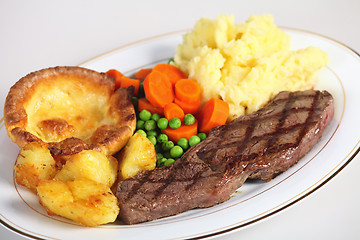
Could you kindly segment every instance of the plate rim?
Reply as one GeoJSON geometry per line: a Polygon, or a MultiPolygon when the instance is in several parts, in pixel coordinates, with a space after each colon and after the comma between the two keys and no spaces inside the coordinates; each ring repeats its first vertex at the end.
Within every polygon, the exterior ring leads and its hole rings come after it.
{"type": "MultiPolygon", "coordinates": [[[[273,211],[241,224],[234,223],[235,226],[229,226],[215,229],[208,233],[201,233],[190,236],[185,236],[185,239],[196,239],[209,238],[226,234],[253,224],[275,215],[293,205],[304,199],[322,187],[336,176],[340,172],[357,156],[360,151],[360,139],[345,157],[326,175],[317,182],[316,182],[308,188],[302,193],[299,193],[295,199],[289,199],[289,203],[283,206],[279,205],[273,211]],[[330,176],[326,176],[330,174],[330,176]]],[[[118,47],[98,55],[80,63],[77,66],[83,67],[83,65],[91,64],[92,62],[100,60],[101,58],[109,56],[125,49],[135,47],[140,44],[145,44],[155,40],[178,35],[182,33],[186,33],[190,29],[185,29],[152,36],[128,43],[122,45],[118,47]]],[[[360,53],[347,45],[333,38],[311,31],[298,28],[280,26],[281,29],[309,34],[314,36],[318,36],[336,43],[351,52],[360,61],[360,53]]],[[[34,233],[35,235],[25,232],[29,230],[24,229],[24,231],[20,230],[12,225],[2,219],[7,219],[4,215],[0,213],[0,223],[6,228],[15,233],[28,238],[37,239],[48,239],[39,237],[42,234],[34,233]]],[[[0,129],[4,127],[1,124],[0,129]]]]}

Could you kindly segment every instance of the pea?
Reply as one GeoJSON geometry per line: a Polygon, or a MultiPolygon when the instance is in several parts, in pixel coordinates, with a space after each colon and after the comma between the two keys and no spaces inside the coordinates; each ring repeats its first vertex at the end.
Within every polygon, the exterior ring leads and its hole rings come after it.
{"type": "Polygon", "coordinates": [[[139,129],[144,129],[144,127],[145,121],[141,120],[138,120],[136,124],[136,128],[139,129]]]}
{"type": "Polygon", "coordinates": [[[175,129],[179,128],[181,125],[181,120],[178,118],[172,118],[171,120],[170,118],[169,124],[170,128],[175,129]]]}
{"type": "Polygon", "coordinates": [[[161,153],[157,153],[157,160],[159,160],[163,158],[163,155],[161,153]]]}
{"type": "Polygon", "coordinates": [[[154,136],[148,136],[148,138],[153,145],[155,146],[156,144],[156,137],[154,136]]]}
{"type": "Polygon", "coordinates": [[[168,64],[171,64],[169,63],[174,62],[174,60],[175,59],[171,58],[168,60],[168,64]]]}
{"type": "Polygon", "coordinates": [[[141,120],[146,121],[150,120],[151,116],[151,113],[147,110],[142,110],[141,112],[140,110],[139,116],[141,120]]]}
{"type": "Polygon", "coordinates": [[[155,130],[156,128],[156,122],[153,120],[147,120],[146,122],[145,120],[144,128],[148,131],[155,130]]]}
{"type": "Polygon", "coordinates": [[[199,140],[204,141],[202,140],[206,139],[207,136],[206,133],[200,132],[196,135],[201,139],[199,140]]]}
{"type": "Polygon", "coordinates": [[[179,146],[173,146],[175,147],[171,148],[170,153],[171,157],[176,159],[177,158],[181,157],[181,156],[183,153],[183,149],[179,146]]]}
{"type": "Polygon", "coordinates": [[[165,134],[159,134],[158,138],[157,136],[157,140],[159,143],[163,143],[168,141],[168,136],[165,134]]]}
{"type": "Polygon", "coordinates": [[[177,145],[179,145],[183,150],[187,150],[189,146],[188,140],[185,138],[180,138],[177,143],[177,145]]]}
{"type": "Polygon", "coordinates": [[[174,143],[171,141],[166,141],[168,142],[163,142],[162,144],[162,148],[164,151],[168,151],[172,148],[174,147],[174,143]]]}
{"type": "Polygon", "coordinates": [[[191,147],[199,143],[200,143],[201,140],[198,136],[194,135],[189,138],[189,143],[190,147],[191,147]]]}
{"type": "Polygon", "coordinates": [[[135,132],[139,134],[140,134],[146,137],[147,137],[147,135],[145,131],[141,129],[140,129],[135,132]]]}
{"type": "Polygon", "coordinates": [[[184,117],[184,124],[187,125],[191,125],[195,123],[195,117],[191,114],[186,114],[184,117]]]}
{"type": "Polygon", "coordinates": [[[155,130],[151,130],[147,132],[147,136],[152,136],[157,137],[158,135],[157,131],[155,130]]]}
{"type": "Polygon", "coordinates": [[[165,118],[160,118],[157,123],[158,128],[161,129],[166,129],[168,126],[168,120],[165,118]]]}
{"type": "Polygon", "coordinates": [[[157,122],[158,122],[159,118],[160,120],[160,115],[156,113],[154,113],[153,115],[152,113],[151,119],[157,122]]]}
{"type": "Polygon", "coordinates": [[[158,160],[157,161],[157,166],[159,167],[164,166],[164,164],[167,160],[167,158],[163,158],[165,157],[162,158],[158,160]]]}
{"type": "Polygon", "coordinates": [[[171,164],[175,162],[175,160],[171,158],[167,159],[164,163],[164,166],[171,164]]]}

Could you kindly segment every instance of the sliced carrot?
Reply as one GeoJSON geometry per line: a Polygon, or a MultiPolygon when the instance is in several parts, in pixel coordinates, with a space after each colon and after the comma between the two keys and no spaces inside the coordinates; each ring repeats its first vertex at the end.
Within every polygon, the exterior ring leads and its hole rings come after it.
{"type": "Polygon", "coordinates": [[[184,102],[191,103],[197,101],[201,98],[201,88],[199,84],[194,80],[190,79],[181,79],[176,82],[175,87],[175,97],[180,100],[184,102]]]}
{"type": "Polygon", "coordinates": [[[165,105],[164,109],[164,113],[165,117],[169,120],[173,118],[179,118],[182,122],[184,118],[184,112],[181,107],[177,104],[173,102],[166,105],[165,105]]]}
{"type": "Polygon", "coordinates": [[[150,102],[145,99],[147,98],[139,98],[138,101],[138,110],[139,112],[143,110],[147,110],[153,114],[156,113],[162,115],[164,114],[163,108],[159,107],[157,107],[153,106],[150,102]]]}
{"type": "Polygon", "coordinates": [[[136,72],[135,77],[137,79],[141,81],[145,79],[146,77],[152,70],[151,68],[143,68],[145,69],[140,69],[140,70],[136,72]]]}
{"type": "Polygon", "coordinates": [[[196,120],[195,123],[191,125],[182,125],[178,128],[177,129],[173,129],[169,127],[163,130],[162,129],[162,133],[166,134],[170,140],[174,142],[175,144],[180,138],[184,138],[188,139],[192,136],[197,134],[198,130],[198,123],[196,120]]]}
{"type": "Polygon", "coordinates": [[[229,104],[222,100],[217,98],[211,98],[204,106],[202,110],[200,112],[198,116],[199,124],[199,128],[200,132],[203,132],[208,133],[213,127],[220,126],[225,124],[229,114],[229,104]]]}
{"type": "Polygon", "coordinates": [[[145,79],[143,83],[145,94],[146,97],[151,104],[158,107],[162,107],[162,108],[167,104],[173,102],[174,98],[174,93],[172,85],[170,81],[167,76],[162,73],[158,71],[152,71],[145,79]]]}
{"type": "Polygon", "coordinates": [[[120,86],[121,76],[122,78],[123,74],[117,70],[115,69],[111,69],[106,72],[106,75],[111,77],[114,78],[115,84],[115,90],[119,88],[120,86]]]}
{"type": "Polygon", "coordinates": [[[135,87],[134,94],[137,95],[139,90],[140,82],[140,80],[129,78],[125,76],[122,76],[120,79],[120,87],[129,88],[127,87],[133,86],[135,87]]]}
{"type": "Polygon", "coordinates": [[[189,114],[187,113],[193,114],[197,113],[200,108],[201,104],[201,100],[199,99],[191,103],[184,102],[180,100],[177,98],[175,98],[174,101],[177,104],[183,109],[184,113],[185,114],[189,114]]]}
{"type": "Polygon", "coordinates": [[[158,71],[166,75],[174,87],[175,83],[179,80],[187,77],[185,73],[183,72],[178,68],[172,65],[168,64],[158,64],[152,69],[158,71]]]}

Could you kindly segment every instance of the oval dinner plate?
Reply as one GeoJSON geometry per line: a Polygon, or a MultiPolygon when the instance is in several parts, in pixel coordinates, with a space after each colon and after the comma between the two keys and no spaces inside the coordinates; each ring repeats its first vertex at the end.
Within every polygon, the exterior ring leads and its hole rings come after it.
{"type": "MultiPolygon", "coordinates": [[[[339,42],[317,34],[290,28],[283,28],[292,38],[292,45],[294,49],[310,46],[317,46],[328,53],[330,60],[329,64],[319,72],[316,89],[327,90],[334,96],[335,108],[335,117],[326,129],[323,136],[310,152],[291,168],[268,183],[257,181],[247,182],[233,194],[229,200],[210,208],[190,210],[178,215],[136,225],[123,225],[119,222],[93,228],[87,228],[66,219],[59,217],[48,216],[44,208],[40,206],[37,195],[15,184],[13,176],[13,167],[19,148],[8,139],[4,126],[0,130],[0,190],[3,194],[0,200],[0,215],[2,224],[21,235],[35,239],[120,239],[186,239],[215,236],[239,229],[264,219],[287,208],[310,194],[321,187],[346,166],[355,156],[359,152],[360,136],[358,103],[360,102],[359,83],[354,76],[360,76],[360,55],[339,42]]],[[[175,54],[176,47],[182,40],[182,36],[185,31],[166,34],[129,44],[97,57],[81,64],[80,66],[104,72],[111,68],[117,69],[126,75],[133,75],[139,68],[151,67],[158,63],[165,62],[175,54]]],[[[4,103],[8,89],[1,88],[4,103]]]]}

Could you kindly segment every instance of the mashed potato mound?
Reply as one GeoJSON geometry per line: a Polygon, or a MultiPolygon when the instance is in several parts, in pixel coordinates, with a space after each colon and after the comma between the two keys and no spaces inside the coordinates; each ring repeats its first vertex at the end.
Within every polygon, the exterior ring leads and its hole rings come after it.
{"type": "Polygon", "coordinates": [[[229,121],[239,116],[253,112],[260,108],[279,92],[285,90],[292,91],[310,89],[314,84],[314,75],[316,71],[326,65],[328,61],[327,54],[318,48],[313,47],[297,50],[290,50],[290,36],[276,26],[271,15],[252,15],[245,23],[234,24],[234,15],[219,15],[215,20],[203,18],[196,23],[192,32],[183,35],[183,43],[177,47],[174,64],[186,73],[190,78],[199,82],[203,90],[203,102],[213,97],[221,98],[230,104],[229,121]]]}

